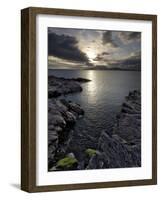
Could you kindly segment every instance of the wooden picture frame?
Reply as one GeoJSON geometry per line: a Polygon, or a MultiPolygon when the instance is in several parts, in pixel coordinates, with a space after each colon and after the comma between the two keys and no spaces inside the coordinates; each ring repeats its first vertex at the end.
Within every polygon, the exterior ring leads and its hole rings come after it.
{"type": "Polygon", "coordinates": [[[102,12],[94,11],[70,10],[47,8],[42,8],[30,7],[22,10],[21,13],[21,189],[28,192],[43,192],[50,191],[67,190],[88,189],[101,188],[120,187],[129,186],[148,185],[152,185],[157,184],[157,15],[138,14],[124,13],[102,12]],[[36,181],[36,138],[36,71],[36,19],[37,15],[49,15],[47,16],[56,15],[60,15],[64,17],[68,16],[97,18],[108,19],[108,18],[117,19],[134,20],[138,21],[143,20],[150,21],[152,24],[152,178],[148,179],[115,181],[103,182],[81,183],[73,184],[69,184],[47,185],[37,186],[36,181]]]}

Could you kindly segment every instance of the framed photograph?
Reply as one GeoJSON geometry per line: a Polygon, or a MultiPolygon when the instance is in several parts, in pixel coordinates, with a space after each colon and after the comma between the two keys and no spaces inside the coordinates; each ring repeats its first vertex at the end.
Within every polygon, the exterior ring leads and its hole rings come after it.
{"type": "Polygon", "coordinates": [[[73,10],[46,8],[35,8],[31,7],[21,10],[21,38],[22,98],[21,165],[21,189],[30,192],[37,192],[116,187],[146,185],[153,185],[157,183],[157,16],[153,15],[73,10]]]}

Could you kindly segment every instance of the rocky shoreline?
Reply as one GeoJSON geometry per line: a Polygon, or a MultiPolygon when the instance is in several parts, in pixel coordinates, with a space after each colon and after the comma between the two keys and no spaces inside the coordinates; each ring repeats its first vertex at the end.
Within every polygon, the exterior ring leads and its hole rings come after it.
{"type": "Polygon", "coordinates": [[[48,96],[49,98],[58,97],[62,95],[66,95],[67,94],[80,92],[82,91],[82,87],[81,87],[80,83],[85,83],[90,81],[91,80],[80,78],[75,79],[73,78],[69,79],[54,77],[56,76],[49,76],[48,79],[48,96]]]}
{"type": "Polygon", "coordinates": [[[88,147],[83,153],[83,161],[78,158],[74,153],[69,151],[70,147],[70,136],[75,123],[79,123],[79,119],[82,118],[85,113],[81,105],[71,101],[67,101],[64,96],[73,93],[82,92],[82,85],[91,80],[83,79],[84,78],[70,79],[60,78],[53,76],[49,76],[48,83],[48,171],[61,170],[68,170],[91,169],[117,168],[130,167],[137,167],[141,166],[141,95],[139,91],[135,91],[129,92],[129,95],[125,98],[125,102],[122,104],[122,108],[120,112],[116,117],[116,122],[113,128],[113,131],[109,133],[108,130],[102,130],[98,142],[97,148],[93,149],[88,147]]]}
{"type": "MultiPolygon", "coordinates": [[[[59,160],[64,158],[66,154],[66,142],[68,141],[68,137],[69,133],[76,122],[76,121],[84,115],[84,111],[79,104],[76,103],[71,101],[67,101],[64,96],[71,93],[81,92],[82,88],[81,84],[84,83],[88,82],[91,80],[80,78],[74,79],[70,79],[60,78],[53,76],[49,76],[48,81],[48,169],[51,170],[58,168],[59,167],[56,167],[59,160]]],[[[70,156],[74,154],[69,154],[70,156]]]]}
{"type": "Polygon", "coordinates": [[[117,116],[117,120],[113,129],[113,133],[109,133],[106,131],[102,131],[101,135],[99,139],[97,153],[91,157],[88,164],[87,169],[113,168],[134,167],[141,167],[141,95],[139,91],[133,90],[135,91],[129,92],[128,96],[125,98],[125,102],[122,104],[122,108],[120,112],[117,116]]]}

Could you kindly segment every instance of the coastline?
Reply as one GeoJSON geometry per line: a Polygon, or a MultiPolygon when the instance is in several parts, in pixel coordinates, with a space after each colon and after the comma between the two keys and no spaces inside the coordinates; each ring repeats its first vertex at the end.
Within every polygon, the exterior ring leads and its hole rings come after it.
{"type": "MultiPolygon", "coordinates": [[[[83,68],[83,70],[87,71],[90,70],[98,71],[96,70],[101,71],[128,71],[137,72],[141,72],[141,70],[139,69],[128,69],[124,68],[126,69],[118,68],[102,68],[102,70],[99,66],[99,68],[91,68],[87,67],[89,68],[83,68]]],[[[79,67],[75,68],[69,68],[71,69],[67,68],[61,68],[63,71],[64,69],[67,70],[80,70],[81,72],[82,68],[77,68],[79,67]]],[[[60,68],[59,66],[59,68],[55,67],[52,67],[52,65],[49,65],[48,68],[50,70],[59,70],[60,68]]]]}
{"type": "Polygon", "coordinates": [[[108,133],[108,130],[103,130],[101,131],[97,149],[89,149],[88,147],[84,153],[84,162],[80,161],[76,157],[73,152],[69,152],[67,151],[69,144],[70,146],[69,136],[75,123],[79,123],[79,118],[83,117],[85,112],[81,106],[75,102],[67,101],[64,95],[69,95],[67,94],[81,92],[82,88],[81,84],[84,84],[90,80],[81,78],[73,79],[60,78],[53,76],[49,76],[48,83],[48,129],[48,167],[49,171],[60,170],[68,170],[91,169],[109,168],[128,167],[139,167],[141,164],[141,148],[140,146],[141,142],[141,138],[139,138],[141,130],[141,96],[139,91],[135,91],[129,92],[129,95],[125,98],[125,102],[122,104],[122,108],[120,112],[116,117],[117,121],[113,129],[113,132],[108,133]],[[128,132],[130,131],[132,137],[128,137],[128,132]],[[139,125],[136,132],[136,125],[139,125]],[[123,133],[125,129],[127,134],[123,133]]]}

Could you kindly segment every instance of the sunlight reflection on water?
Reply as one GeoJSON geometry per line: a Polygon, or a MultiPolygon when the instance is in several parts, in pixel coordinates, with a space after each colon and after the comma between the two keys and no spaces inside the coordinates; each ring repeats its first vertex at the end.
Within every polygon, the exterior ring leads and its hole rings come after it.
{"type": "Polygon", "coordinates": [[[95,73],[91,70],[92,71],[88,71],[87,73],[87,77],[90,81],[91,79],[91,81],[87,83],[86,89],[88,94],[88,103],[96,103],[97,99],[97,95],[99,95],[99,92],[97,86],[98,86],[97,83],[97,78],[96,73],[95,73]]]}

